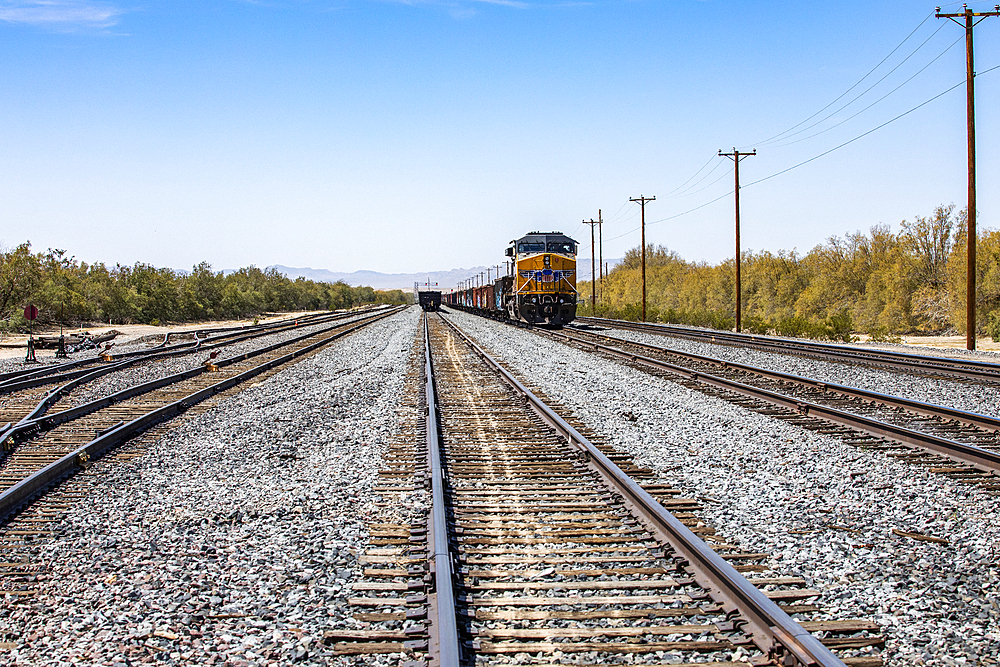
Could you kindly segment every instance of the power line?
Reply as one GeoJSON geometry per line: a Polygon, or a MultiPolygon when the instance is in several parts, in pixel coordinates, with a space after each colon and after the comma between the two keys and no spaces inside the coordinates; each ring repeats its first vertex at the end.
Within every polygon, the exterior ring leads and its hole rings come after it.
{"type": "MultiPolygon", "coordinates": [[[[713,185],[729,175],[729,170],[726,170],[725,172],[715,179],[697,190],[689,191],[676,195],[670,198],[675,198],[684,196],[688,196],[699,193],[709,188],[713,185]]],[[[719,164],[724,164],[720,162],[719,164]]]]}
{"type": "MultiPolygon", "coordinates": [[[[774,146],[777,147],[783,147],[795,144],[820,135],[837,127],[849,121],[875,106],[900,89],[918,76],[959,43],[964,38],[960,37],[918,71],[883,96],[862,109],[843,120],[814,134],[792,141],[774,146]]],[[[846,105],[816,124],[802,130],[803,131],[807,130],[828,119],[848,106],[846,105]]]]}
{"type": "Polygon", "coordinates": [[[701,167],[689,178],[683,183],[672,191],[668,192],[666,196],[667,198],[683,188],[692,180],[703,170],[710,164],[713,162],[715,155],[712,155],[705,164],[701,167]]]}
{"type": "MultiPolygon", "coordinates": [[[[873,133],[921,108],[963,85],[966,81],[962,81],[903,113],[851,139],[799,163],[765,177],[741,186],[741,189],[753,186],[776,177],[812,162],[873,133]]],[[[679,213],[646,223],[648,226],[676,219],[697,211],[728,197],[733,194],[734,190],[729,190],[728,192],[697,206],[679,213]]],[[[617,240],[638,231],[641,227],[636,227],[608,239],[610,241],[617,240]]],[[[976,74],[977,78],[1000,68],[999,64],[976,74]]]]}
{"type": "Polygon", "coordinates": [[[873,73],[883,64],[913,36],[934,14],[932,12],[922,20],[914,30],[874,67],[860,79],[843,93],[819,110],[807,118],[788,129],[762,141],[756,142],[756,146],[765,145],[808,122],[836,103],[858,86],[873,73]]]}
{"type": "Polygon", "coordinates": [[[748,184],[743,187],[749,187],[770,179],[785,173],[816,160],[850,144],[892,123],[917,110],[966,83],[963,81],[903,113],[860,135],[813,157],[790,167],[748,184]]]}

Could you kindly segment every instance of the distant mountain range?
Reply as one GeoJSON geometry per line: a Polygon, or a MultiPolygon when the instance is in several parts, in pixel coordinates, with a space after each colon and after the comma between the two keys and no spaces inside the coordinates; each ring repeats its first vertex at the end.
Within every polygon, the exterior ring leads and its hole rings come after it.
{"type": "Polygon", "coordinates": [[[332,271],[325,269],[298,268],[275,265],[270,267],[294,280],[299,277],[318,282],[333,282],[342,281],[352,286],[368,286],[380,290],[389,290],[393,289],[412,290],[415,282],[422,284],[430,282],[433,288],[445,290],[453,288],[458,282],[485,271],[488,267],[484,266],[418,273],[398,273],[390,274],[367,270],[361,270],[349,273],[332,271]]]}
{"type": "MultiPolygon", "coordinates": [[[[421,285],[430,282],[432,289],[448,290],[454,288],[459,282],[492,268],[483,266],[419,273],[400,273],[388,274],[375,271],[361,270],[349,273],[332,271],[325,269],[287,267],[282,265],[273,265],[266,268],[272,268],[293,280],[299,277],[318,282],[333,282],[342,281],[352,286],[368,286],[380,290],[389,290],[393,289],[412,290],[415,282],[421,285]]],[[[590,280],[590,257],[580,257],[578,263],[578,277],[582,280],[590,280]]],[[[605,262],[611,267],[617,265],[622,259],[606,259],[605,262]]]]}

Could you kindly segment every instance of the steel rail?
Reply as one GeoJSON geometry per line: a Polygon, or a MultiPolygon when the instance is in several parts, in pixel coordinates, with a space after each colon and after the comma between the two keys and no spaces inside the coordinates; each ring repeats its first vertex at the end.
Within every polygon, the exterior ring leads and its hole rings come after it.
{"type": "MultiPolygon", "coordinates": [[[[125,361],[137,363],[147,360],[186,353],[198,349],[208,349],[256,337],[273,334],[283,330],[295,328],[300,325],[283,322],[281,326],[271,326],[267,329],[260,327],[249,329],[225,329],[227,334],[204,339],[199,338],[198,334],[215,330],[196,331],[194,341],[178,344],[166,349],[163,343],[149,350],[138,350],[117,355],[115,364],[125,361]]],[[[27,373],[0,382],[0,393],[10,393],[60,381],[70,380],[97,372],[92,368],[78,368],[64,372],[59,372],[65,368],[92,364],[99,361],[95,357],[65,364],[53,365],[46,369],[33,369],[27,373]]],[[[334,321],[357,315],[357,313],[332,316],[301,326],[310,326],[328,321],[334,321]]]]}
{"type": "Polygon", "coordinates": [[[785,354],[809,355],[849,363],[870,363],[913,372],[930,372],[973,380],[996,382],[1000,380],[1000,364],[984,361],[955,359],[886,350],[851,348],[841,345],[813,341],[700,329],[653,323],[638,323],[606,318],[578,317],[577,322],[598,324],[614,328],[647,332],[705,342],[755,348],[785,354]]]}
{"type": "MultiPolygon", "coordinates": [[[[922,448],[989,472],[1000,473],[1000,453],[979,447],[872,419],[826,406],[798,399],[717,376],[695,371],[661,360],[632,353],[613,347],[587,341],[579,341],[595,349],[629,361],[661,370],[665,370],[694,381],[756,398],[777,406],[796,411],[802,414],[847,426],[880,437],[884,437],[905,444],[922,448]]],[[[554,337],[563,337],[569,340],[577,340],[565,334],[554,332],[545,332],[554,337]]]]}
{"type": "Polygon", "coordinates": [[[639,515],[658,538],[669,544],[687,561],[695,580],[731,614],[739,613],[743,618],[734,621],[734,625],[771,659],[786,667],[843,667],[843,662],[698,537],[587,439],[537,397],[452,322],[442,317],[443,321],[488,365],[494,369],[512,389],[522,396],[539,417],[564,437],[569,445],[579,450],[584,461],[624,498],[625,504],[639,515]]]}
{"type": "MultiPolygon", "coordinates": [[[[179,415],[198,403],[239,383],[290,361],[399,311],[392,311],[362,320],[356,325],[282,356],[197,391],[169,404],[162,406],[126,423],[114,426],[86,444],[65,455],[0,493],[0,523],[6,523],[34,498],[53,485],[71,476],[85,467],[89,461],[97,459],[122,442],[158,423],[179,415]]],[[[265,352],[260,350],[254,354],[241,355],[227,359],[227,363],[234,363],[265,352]]]]}
{"type": "MultiPolygon", "coordinates": [[[[899,408],[927,416],[953,420],[984,429],[1000,432],[1000,418],[925,402],[844,385],[816,380],[802,376],[767,369],[693,353],[674,350],[636,341],[631,341],[589,332],[583,332],[588,336],[592,336],[669,355],[715,365],[728,369],[733,369],[781,381],[883,404],[887,406],[899,408]]],[[[590,341],[562,332],[550,332],[553,336],[562,337],[584,345],[590,345],[590,341]]]]}
{"type": "MultiPolygon", "coordinates": [[[[206,372],[206,365],[159,378],[124,389],[104,397],[50,415],[42,416],[47,407],[62,395],[58,392],[67,393],[78,385],[78,380],[66,386],[66,391],[62,392],[64,386],[49,393],[29,415],[16,424],[0,430],[0,443],[6,443],[29,437],[41,431],[49,430],[60,424],[77,418],[116,403],[180,381],[186,380],[206,372]]],[[[322,333],[313,331],[292,339],[216,361],[214,365],[220,368],[266,353],[322,333]]],[[[400,309],[393,309],[384,312],[359,316],[358,322],[363,322],[396,312],[400,309]]]]}
{"type": "Polygon", "coordinates": [[[453,587],[453,574],[444,486],[445,487],[437,407],[437,396],[435,386],[427,313],[423,315],[425,362],[425,380],[424,389],[427,409],[426,426],[426,439],[431,477],[432,509],[429,544],[433,550],[432,559],[434,570],[434,595],[429,597],[432,617],[429,629],[428,654],[441,667],[459,667],[462,655],[458,627],[456,599],[453,587]]]}

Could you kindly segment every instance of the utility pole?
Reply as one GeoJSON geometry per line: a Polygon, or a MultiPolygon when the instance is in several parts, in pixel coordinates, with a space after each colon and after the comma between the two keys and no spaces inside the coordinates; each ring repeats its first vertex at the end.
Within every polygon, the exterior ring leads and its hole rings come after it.
{"type": "Polygon", "coordinates": [[[584,220],[582,222],[591,226],[592,248],[591,254],[592,256],[592,297],[591,301],[592,309],[592,315],[596,315],[595,309],[596,307],[596,284],[595,249],[595,245],[594,226],[599,223],[592,218],[591,217],[590,221],[584,220]]]}
{"type": "Polygon", "coordinates": [[[629,201],[640,203],[641,207],[641,265],[642,287],[642,314],[641,321],[646,322],[646,272],[645,249],[645,236],[644,207],[648,201],[655,201],[655,196],[648,198],[641,196],[638,198],[630,198],[629,201]]]}
{"type": "Polygon", "coordinates": [[[599,243],[599,256],[598,271],[600,275],[600,279],[602,302],[603,304],[603,284],[605,273],[603,270],[604,266],[603,259],[603,242],[601,209],[599,209],[598,225],[599,243]]]}
{"type": "Polygon", "coordinates": [[[718,155],[733,159],[735,166],[735,233],[736,255],[735,261],[736,273],[736,333],[741,332],[741,255],[740,232],[740,196],[739,163],[742,158],[756,155],[756,149],[750,152],[741,152],[734,148],[732,153],[723,153],[720,148],[718,155]]]}
{"type": "Polygon", "coordinates": [[[967,102],[968,160],[967,251],[967,350],[976,350],[976,248],[977,242],[976,219],[976,168],[975,145],[974,65],[973,46],[973,28],[987,17],[1000,16],[1000,5],[996,5],[993,12],[973,12],[964,3],[962,13],[942,14],[940,6],[936,8],[936,18],[949,18],[957,24],[964,27],[966,32],[967,102]],[[956,19],[964,17],[964,24],[956,19]]]}

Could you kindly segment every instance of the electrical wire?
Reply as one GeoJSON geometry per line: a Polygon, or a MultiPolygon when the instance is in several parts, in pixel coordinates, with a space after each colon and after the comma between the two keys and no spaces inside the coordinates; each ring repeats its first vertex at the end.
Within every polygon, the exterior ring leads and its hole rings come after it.
{"type": "MultiPolygon", "coordinates": [[[[851,139],[803,161],[765,177],[740,186],[741,189],[748,188],[782,175],[832,153],[865,137],[916,111],[949,93],[965,84],[965,79],[938,94],[885,122],[851,139]]],[[[675,219],[684,216],[713,204],[733,194],[735,189],[700,205],[680,213],[647,223],[647,226],[675,219]]],[[[636,227],[606,240],[613,241],[638,231],[640,227],[636,227]]],[[[999,64],[975,74],[977,78],[985,75],[1000,68],[999,64]]]]}
{"type": "Polygon", "coordinates": [[[808,122],[835,104],[863,82],[880,67],[914,35],[930,18],[934,16],[933,12],[922,20],[914,30],[874,67],[860,79],[843,93],[819,110],[807,118],[795,125],[767,139],[755,143],[754,146],[759,146],[766,145],[796,129],[802,125],[808,122]]]}
{"type": "MultiPolygon", "coordinates": [[[[674,198],[682,196],[688,196],[702,192],[721,180],[725,178],[731,174],[735,168],[727,169],[723,174],[722,174],[714,180],[697,190],[688,192],[681,195],[676,195],[674,198]]],[[[718,164],[724,164],[721,160],[718,164]]]]}
{"type": "Polygon", "coordinates": [[[647,226],[671,220],[688,214],[706,207],[727,197],[734,194],[735,189],[733,189],[728,192],[714,199],[689,210],[651,222],[647,223],[647,226]]]}
{"type": "MultiPolygon", "coordinates": [[[[784,138],[788,139],[811,129],[828,120],[858,100],[884,81],[921,48],[945,26],[941,24],[936,31],[905,59],[859,95],[818,121],[784,138]]],[[[915,74],[871,105],[858,113],[865,111],[895,92],[922,72],[946,53],[965,37],[960,37],[915,74]]],[[[778,145],[787,146],[800,140],[778,145]]],[[[851,118],[858,114],[854,114],[851,118]]]]}
{"type": "MultiPolygon", "coordinates": [[[[716,160],[716,162],[712,169],[707,172],[703,177],[694,183],[685,190],[676,194],[669,194],[663,197],[664,199],[669,198],[675,198],[689,195],[703,190],[704,188],[697,190],[692,190],[713,174],[724,162],[716,160]]],[[[716,181],[712,181],[709,186],[715,183],[718,179],[716,181]]],[[[717,154],[712,157],[717,158],[717,154]]]]}
{"type": "Polygon", "coordinates": [[[614,221],[617,217],[625,208],[628,204],[627,200],[616,213],[606,220],[603,222],[609,222],[614,221]]]}
{"type": "MultiPolygon", "coordinates": [[[[933,97],[901,114],[885,122],[866,132],[836,146],[813,157],[780,171],[741,187],[749,187],[765,181],[785,173],[816,160],[850,144],[904,117],[965,84],[964,80],[933,97]]],[[[985,71],[991,71],[999,66],[998,66],[985,71]]]]}
{"type": "Polygon", "coordinates": [[[686,181],[672,191],[668,192],[664,197],[669,197],[686,186],[692,180],[713,161],[713,159],[718,156],[713,154],[704,165],[700,168],[686,181]]]}
{"type": "Polygon", "coordinates": [[[778,144],[775,148],[788,146],[818,136],[839,126],[849,121],[873,107],[894,93],[907,84],[928,68],[960,42],[964,40],[965,36],[961,36],[947,48],[922,68],[885,95],[864,108],[841,121],[814,134],[782,144],[778,144]]]}

